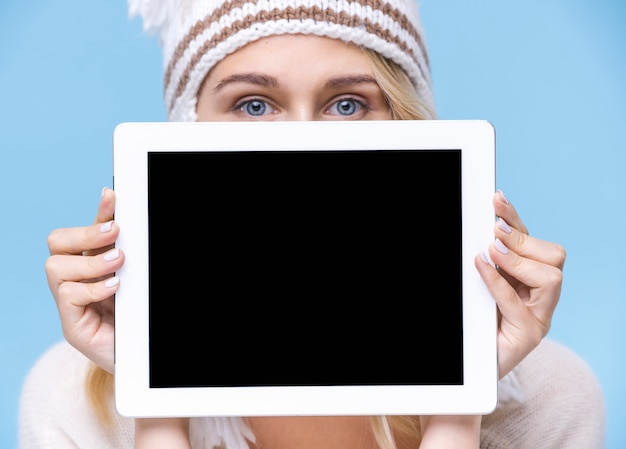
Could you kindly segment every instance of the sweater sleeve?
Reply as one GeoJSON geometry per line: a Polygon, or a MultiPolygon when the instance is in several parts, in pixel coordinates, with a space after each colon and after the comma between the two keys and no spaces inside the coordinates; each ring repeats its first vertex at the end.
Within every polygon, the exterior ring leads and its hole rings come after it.
{"type": "Polygon", "coordinates": [[[114,449],[132,449],[134,445],[134,421],[115,414],[112,427],[103,426],[98,420],[89,403],[84,390],[84,382],[89,362],[82,354],[65,342],[60,342],[45,352],[31,369],[24,382],[20,399],[18,445],[18,449],[114,449]]]}
{"type": "Polygon", "coordinates": [[[520,391],[517,398],[500,403],[493,413],[484,417],[481,433],[481,449],[600,449],[604,447],[605,416],[605,403],[599,382],[586,362],[571,350],[554,341],[545,339],[514,371],[515,381],[520,391]]]}

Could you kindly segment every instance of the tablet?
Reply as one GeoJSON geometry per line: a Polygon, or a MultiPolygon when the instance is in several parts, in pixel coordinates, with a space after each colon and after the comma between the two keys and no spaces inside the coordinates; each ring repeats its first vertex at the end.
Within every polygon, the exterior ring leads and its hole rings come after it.
{"type": "Polygon", "coordinates": [[[496,307],[474,266],[474,257],[493,241],[495,173],[495,132],[489,121],[418,121],[122,123],[114,131],[114,159],[115,219],[121,228],[117,246],[125,252],[115,310],[115,401],[121,415],[139,417],[190,416],[453,414],[484,414],[493,410],[497,402],[496,307]]]}

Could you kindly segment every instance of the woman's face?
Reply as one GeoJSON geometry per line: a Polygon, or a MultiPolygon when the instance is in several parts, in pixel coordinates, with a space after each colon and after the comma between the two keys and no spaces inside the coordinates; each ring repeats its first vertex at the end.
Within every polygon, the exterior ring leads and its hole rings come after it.
{"type": "Polygon", "coordinates": [[[198,121],[304,120],[376,120],[391,119],[391,115],[383,94],[375,79],[367,58],[358,47],[333,39],[308,35],[284,35],[265,38],[251,43],[224,58],[209,73],[200,90],[197,106],[198,121]]]}

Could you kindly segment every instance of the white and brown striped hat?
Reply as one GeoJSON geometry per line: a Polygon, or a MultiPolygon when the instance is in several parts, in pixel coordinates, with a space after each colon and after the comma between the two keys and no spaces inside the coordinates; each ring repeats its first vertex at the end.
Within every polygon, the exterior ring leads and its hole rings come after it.
{"type": "Polygon", "coordinates": [[[128,0],[130,17],[141,15],[145,31],[159,33],[164,55],[164,80],[165,100],[169,121],[197,121],[196,108],[198,91],[209,70],[227,55],[249,43],[267,36],[287,34],[310,34],[338,39],[371,49],[400,65],[410,77],[426,106],[435,111],[429,65],[423,30],[420,22],[416,0],[128,0]]]}

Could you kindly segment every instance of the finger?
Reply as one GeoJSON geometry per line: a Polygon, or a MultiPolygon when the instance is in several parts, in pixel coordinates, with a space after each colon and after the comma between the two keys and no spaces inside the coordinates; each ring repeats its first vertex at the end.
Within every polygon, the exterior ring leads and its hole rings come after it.
{"type": "Polygon", "coordinates": [[[114,309],[114,295],[118,288],[119,284],[116,277],[109,277],[108,279],[92,283],[64,282],[61,287],[59,295],[60,299],[57,303],[64,336],[67,341],[99,366],[112,373],[114,365],[113,357],[114,309]]]}
{"type": "Polygon", "coordinates": [[[509,225],[503,217],[499,217],[496,222],[495,229],[495,237],[504,243],[506,247],[523,257],[556,267],[562,270],[566,259],[566,250],[559,244],[538,239],[520,231],[509,225]]]}
{"type": "Polygon", "coordinates": [[[122,251],[116,248],[114,248],[105,253],[93,256],[76,256],[60,255],[50,256],[46,262],[45,269],[48,280],[49,286],[53,294],[58,291],[63,283],[70,282],[90,282],[108,277],[116,271],[122,266],[124,259],[124,255],[122,251]]]}
{"type": "Polygon", "coordinates": [[[546,335],[548,328],[537,319],[532,308],[527,307],[519,297],[514,289],[494,266],[490,264],[486,255],[482,254],[475,258],[475,265],[491,295],[497,303],[499,315],[498,346],[498,364],[500,378],[507,374],[514,367],[534,348],[538,345],[542,338],[546,335]]]}
{"type": "Polygon", "coordinates": [[[493,198],[493,205],[496,216],[501,217],[510,225],[524,234],[529,234],[527,227],[525,225],[519,216],[515,208],[501,190],[498,190],[493,198]]]}
{"type": "MultiPolygon", "coordinates": [[[[100,225],[98,228],[101,232],[107,232],[107,228],[114,218],[115,200],[115,195],[114,191],[107,187],[104,187],[102,191],[101,198],[95,220],[93,224],[100,225]]],[[[83,250],[83,255],[93,255],[101,253],[113,247],[113,243],[94,247],[91,246],[87,247],[83,250]]],[[[117,232],[113,234],[117,239],[117,232]]],[[[118,230],[116,226],[116,231],[118,230]]]]}
{"type": "Polygon", "coordinates": [[[62,320],[64,323],[75,323],[83,315],[85,307],[89,305],[102,302],[113,297],[119,288],[119,279],[116,275],[111,275],[94,282],[82,282],[66,281],[60,284],[58,289],[57,300],[59,311],[63,317],[68,318],[74,317],[76,319],[62,320]]]}
{"type": "Polygon", "coordinates": [[[101,198],[96,216],[94,223],[102,223],[110,221],[114,219],[115,201],[115,194],[113,190],[105,186],[102,191],[101,198]]]}
{"type": "Polygon", "coordinates": [[[116,240],[119,233],[119,228],[115,222],[111,221],[104,222],[82,227],[64,228],[55,229],[48,235],[48,246],[50,255],[81,255],[86,251],[104,248],[105,250],[110,248],[116,240]]]}
{"type": "Polygon", "coordinates": [[[526,285],[530,288],[538,288],[545,287],[560,286],[562,281],[562,271],[557,267],[524,257],[507,247],[500,239],[496,239],[489,247],[489,254],[494,263],[509,274],[526,285]]]}
{"type": "MultiPolygon", "coordinates": [[[[506,247],[500,240],[496,239],[489,249],[490,256],[494,263],[498,265],[500,270],[504,271],[510,276],[528,287],[530,292],[527,298],[522,302],[525,307],[529,308],[543,326],[546,332],[549,328],[552,316],[560,295],[563,276],[559,268],[523,257],[506,247]]],[[[501,312],[506,315],[505,310],[501,312]]],[[[519,294],[515,294],[519,299],[519,294]]]]}
{"type": "Polygon", "coordinates": [[[501,315],[509,320],[514,328],[523,329],[528,322],[532,319],[532,313],[524,304],[520,299],[515,290],[511,285],[498,271],[489,261],[484,253],[482,253],[475,258],[475,265],[479,272],[492,297],[496,302],[501,315]]]}

